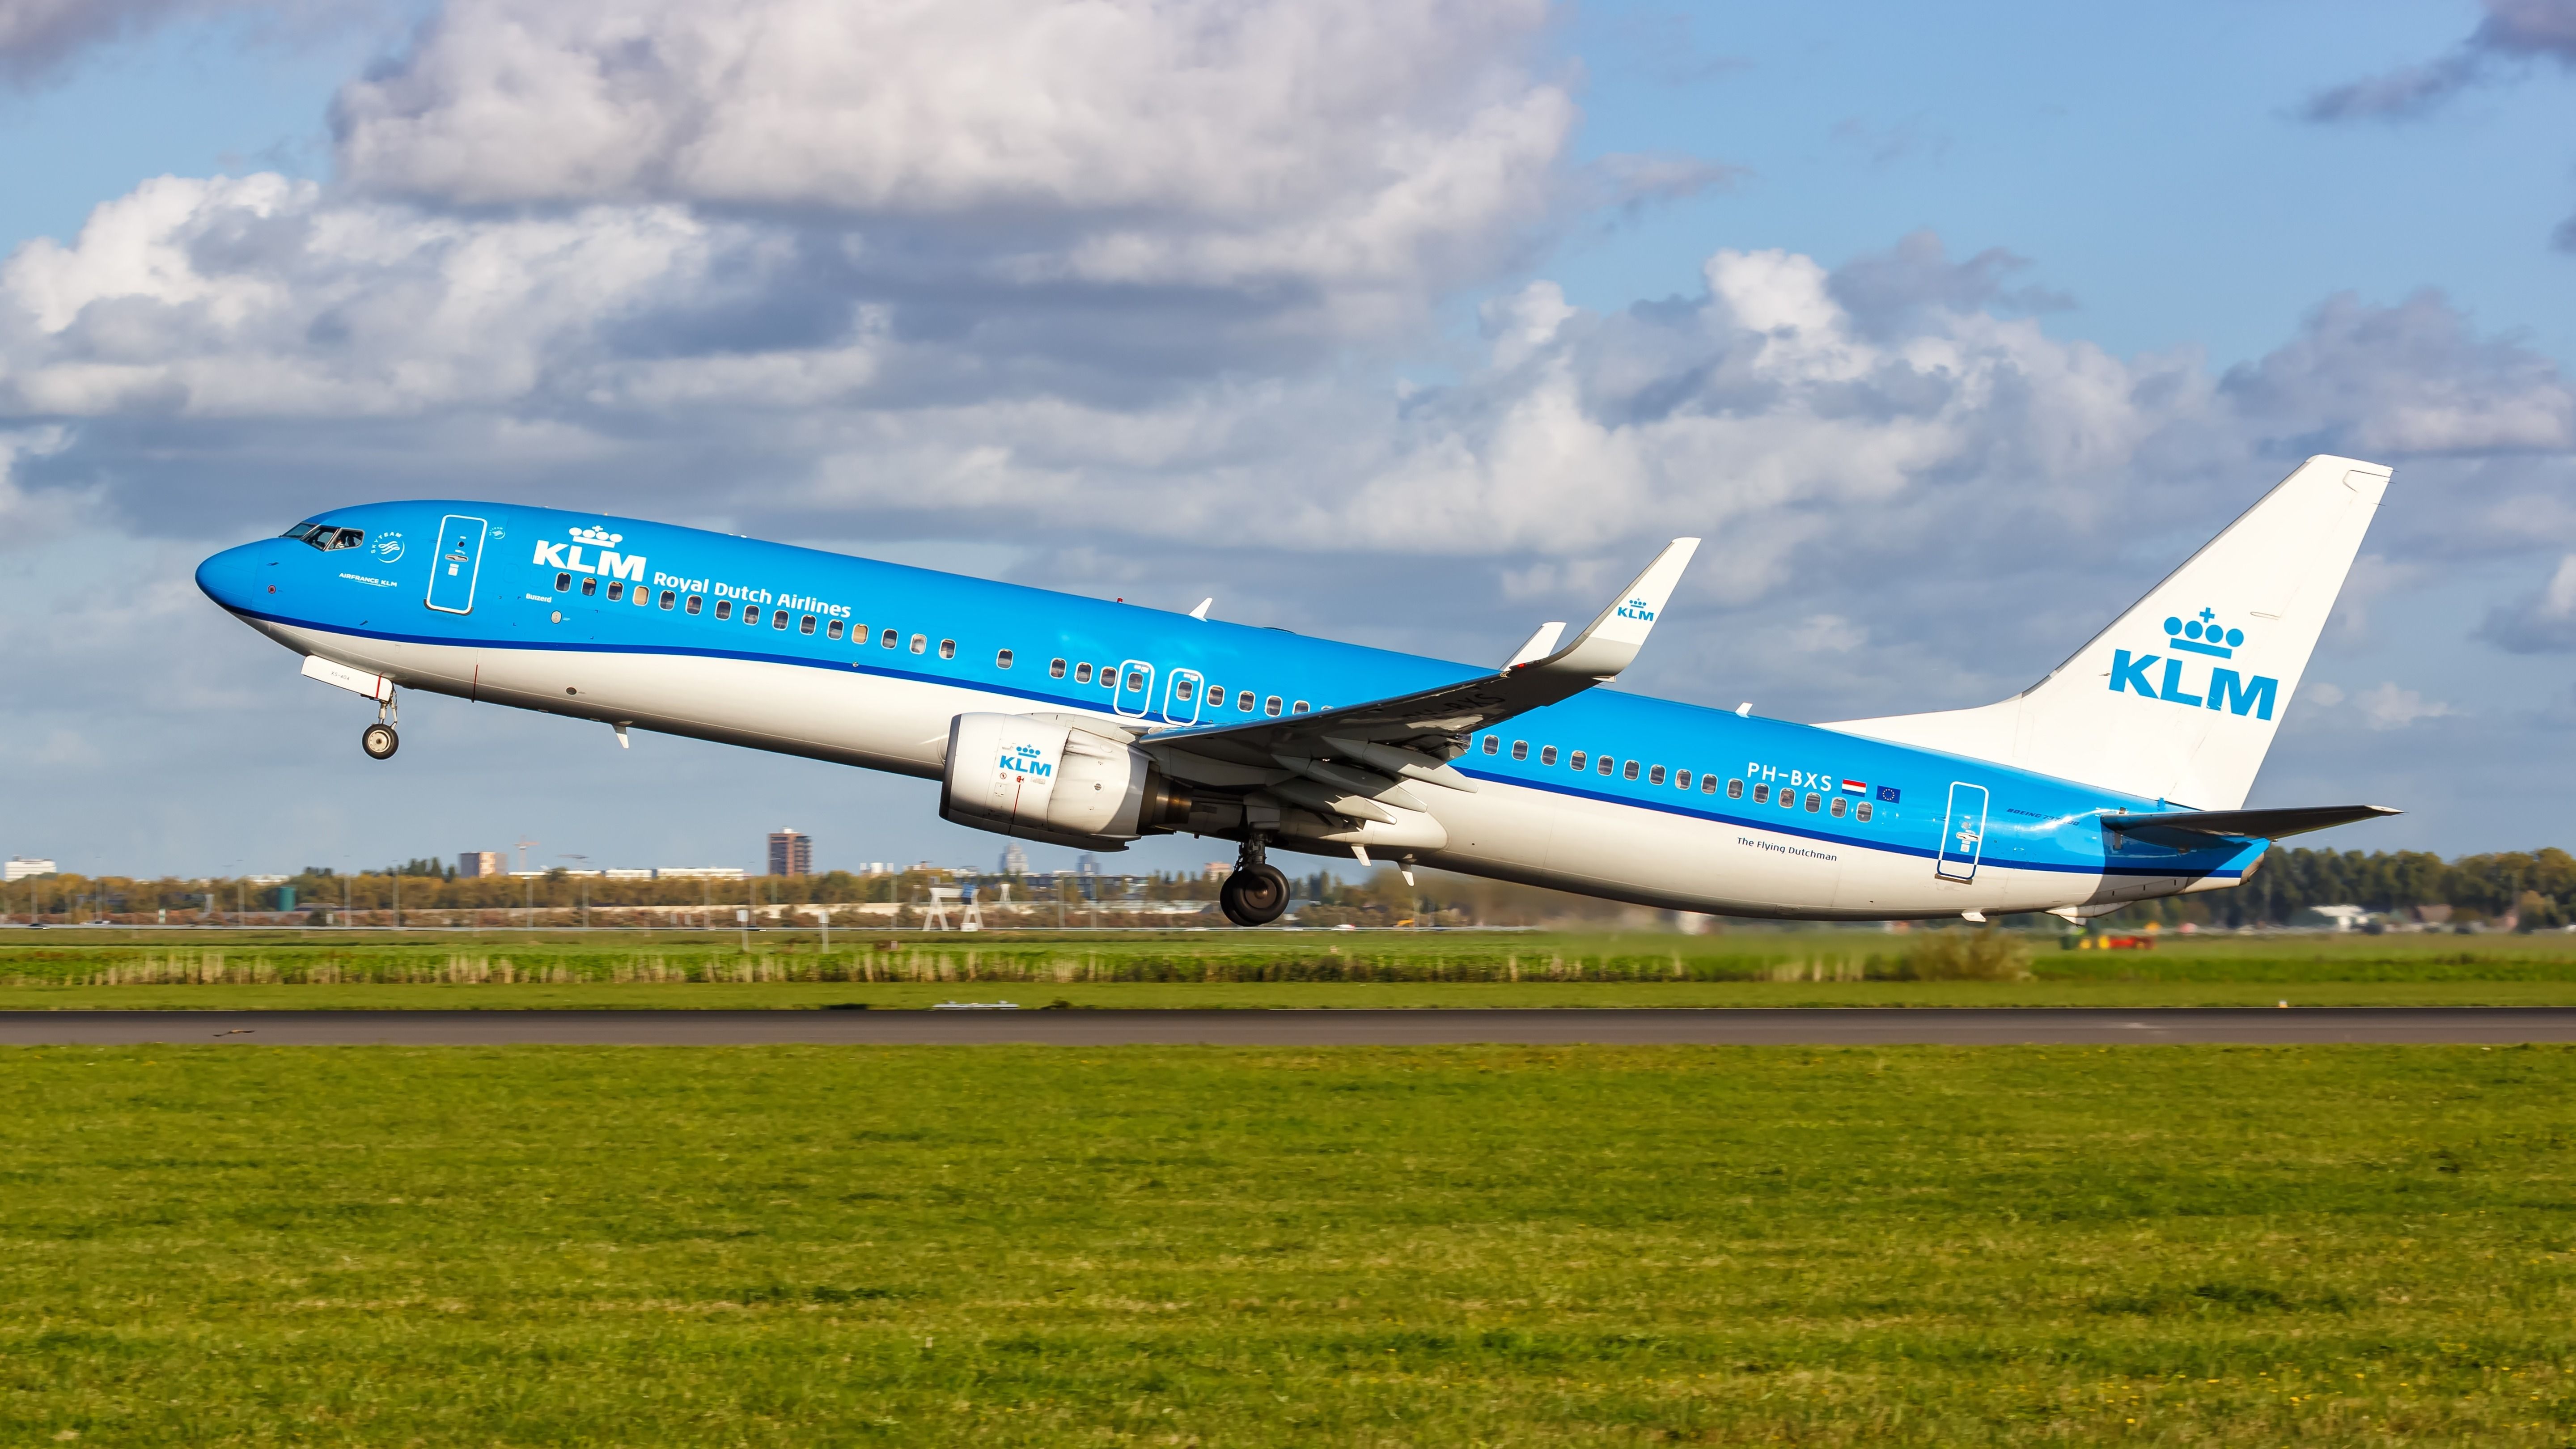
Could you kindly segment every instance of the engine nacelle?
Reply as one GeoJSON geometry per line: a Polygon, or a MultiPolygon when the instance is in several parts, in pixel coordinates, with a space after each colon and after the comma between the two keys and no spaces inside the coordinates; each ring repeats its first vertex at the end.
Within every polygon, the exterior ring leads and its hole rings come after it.
{"type": "Polygon", "coordinates": [[[1132,746],[1053,721],[998,713],[969,713],[953,718],[944,774],[940,815],[951,822],[1013,836],[1075,846],[1114,844],[1185,825],[1192,807],[1188,794],[1168,781],[1149,757],[1132,746]]]}

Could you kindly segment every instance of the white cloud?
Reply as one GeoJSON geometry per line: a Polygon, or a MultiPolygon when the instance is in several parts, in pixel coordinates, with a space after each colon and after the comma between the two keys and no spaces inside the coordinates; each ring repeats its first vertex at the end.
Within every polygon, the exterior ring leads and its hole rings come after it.
{"type": "Polygon", "coordinates": [[[2480,630],[2480,636],[2515,653],[2563,652],[2576,650],[2576,553],[2563,556],[2542,589],[2513,605],[2492,610],[2480,630]]]}
{"type": "Polygon", "coordinates": [[[2382,731],[2404,728],[2421,720],[2451,716],[2457,712],[2447,703],[2427,699],[2420,691],[2404,688],[2391,681],[2353,694],[2350,700],[2370,729],[2382,731]]]}

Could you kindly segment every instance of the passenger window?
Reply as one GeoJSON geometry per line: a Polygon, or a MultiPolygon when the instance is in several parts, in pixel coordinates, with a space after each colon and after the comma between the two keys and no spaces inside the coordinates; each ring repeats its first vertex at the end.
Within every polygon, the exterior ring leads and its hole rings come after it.
{"type": "Polygon", "coordinates": [[[1115,691],[1118,687],[1119,666],[1101,666],[1098,673],[1098,682],[1105,688],[1115,691]]]}
{"type": "Polygon", "coordinates": [[[715,609],[715,618],[719,620],[727,620],[731,617],[732,605],[730,600],[718,600],[715,609]]]}
{"type": "Polygon", "coordinates": [[[941,639],[939,647],[938,655],[942,660],[952,660],[956,657],[957,647],[956,642],[952,639],[941,639]]]}
{"type": "Polygon", "coordinates": [[[927,639],[925,635],[916,633],[910,637],[909,652],[915,655],[922,655],[926,653],[927,645],[927,639]]]}
{"type": "Polygon", "coordinates": [[[1277,696],[1267,696],[1265,703],[1265,714],[1275,717],[1282,713],[1282,699],[1277,696]]]}
{"type": "Polygon", "coordinates": [[[1482,751],[1488,755],[1498,755],[1500,750],[1500,742],[1497,736],[1488,735],[1483,738],[1482,751]]]}
{"type": "Polygon", "coordinates": [[[1597,758],[1597,773],[1604,776],[1612,775],[1615,765],[1615,760],[1611,756],[1604,755],[1597,758]]]}
{"type": "Polygon", "coordinates": [[[1184,678],[1173,681],[1173,688],[1176,699],[1182,702],[1188,702],[1193,696],[1193,685],[1188,679],[1184,678]]]}
{"type": "Polygon", "coordinates": [[[1056,658],[1051,660],[1049,668],[1049,677],[1057,679],[1063,679],[1067,672],[1067,661],[1062,658],[1056,658]]]}
{"type": "Polygon", "coordinates": [[[1798,796],[1796,790],[1784,788],[1778,792],[1777,802],[1783,810],[1795,810],[1798,796]]]}
{"type": "Polygon", "coordinates": [[[1129,670],[1126,676],[1126,689],[1130,691],[1143,691],[1147,686],[1147,676],[1140,671],[1129,670]]]}
{"type": "Polygon", "coordinates": [[[1770,802],[1771,788],[1767,783],[1756,783],[1753,788],[1753,799],[1755,804],[1764,804],[1770,802]]]}
{"type": "Polygon", "coordinates": [[[843,621],[834,618],[826,627],[826,639],[837,641],[843,638],[845,626],[843,621]]]}
{"type": "Polygon", "coordinates": [[[594,577],[586,577],[581,581],[580,592],[585,596],[595,596],[598,589],[598,580],[594,577]]]}
{"type": "Polygon", "coordinates": [[[1838,795],[1832,799],[1828,813],[1835,818],[1842,818],[1846,813],[1848,803],[1845,798],[1838,795]]]}
{"type": "Polygon", "coordinates": [[[690,615],[697,615],[701,613],[703,604],[703,596],[692,594],[686,599],[685,612],[690,615]]]}
{"type": "Polygon", "coordinates": [[[1086,661],[1076,666],[1074,676],[1077,683],[1090,683],[1093,676],[1093,666],[1086,661]]]}
{"type": "Polygon", "coordinates": [[[624,583],[613,580],[608,586],[607,596],[610,601],[619,601],[624,595],[624,583]]]}
{"type": "Polygon", "coordinates": [[[1701,780],[1701,789],[1702,793],[1713,795],[1717,793],[1719,784],[1718,777],[1711,775],[1702,775],[1701,780]]]}
{"type": "Polygon", "coordinates": [[[996,668],[1003,670],[1009,670],[1013,663],[1013,650],[1005,648],[997,651],[996,660],[996,668]]]}
{"type": "Polygon", "coordinates": [[[815,616],[801,616],[798,627],[801,634],[809,636],[816,632],[817,622],[815,616]]]}
{"type": "Polygon", "coordinates": [[[1811,792],[1805,795],[1805,810],[1809,813],[1815,813],[1819,811],[1822,797],[1817,793],[1811,792]]]}
{"type": "Polygon", "coordinates": [[[771,616],[772,628],[783,631],[788,627],[789,615],[783,610],[773,610],[771,616]]]}
{"type": "Polygon", "coordinates": [[[747,604],[744,607],[742,616],[745,623],[749,625],[757,625],[760,619],[761,611],[759,606],[747,604]]]}
{"type": "Polygon", "coordinates": [[[1576,772],[1581,772],[1587,769],[1587,752],[1578,750],[1572,752],[1570,758],[1570,768],[1576,772]]]}
{"type": "Polygon", "coordinates": [[[1528,757],[1529,747],[1526,741],[1515,741],[1512,746],[1511,757],[1516,761],[1525,761],[1528,757]]]}
{"type": "Polygon", "coordinates": [[[1308,702],[1303,700],[1296,700],[1292,707],[1292,713],[1301,714],[1309,712],[1310,706],[1308,702]]]}
{"type": "Polygon", "coordinates": [[[1870,802],[1864,801],[1857,804],[1855,811],[1855,818],[1860,822],[1866,823],[1872,819],[1873,806],[1870,802]]]}
{"type": "Polygon", "coordinates": [[[1258,700],[1255,692],[1250,690],[1240,691],[1237,697],[1237,708],[1244,712],[1253,712],[1257,709],[1258,700]]]}
{"type": "Polygon", "coordinates": [[[569,590],[571,583],[571,575],[567,572],[559,572],[556,576],[554,588],[558,592],[563,592],[569,590]]]}
{"type": "Polygon", "coordinates": [[[1623,777],[1628,780],[1636,780],[1639,776],[1641,764],[1637,761],[1632,759],[1625,762],[1623,772],[1623,777]]]}
{"type": "Polygon", "coordinates": [[[675,591],[665,590],[660,593],[658,604],[659,608],[666,611],[672,610],[676,604],[677,596],[675,591]]]}
{"type": "Polygon", "coordinates": [[[1667,769],[1659,764],[1650,769],[1647,782],[1654,785],[1662,785],[1665,781],[1667,769]]]}
{"type": "Polygon", "coordinates": [[[1542,748],[1540,756],[1540,763],[1544,766],[1553,766],[1557,764],[1559,751],[1557,747],[1550,745],[1542,748]]]}
{"type": "Polygon", "coordinates": [[[881,646],[886,649],[896,649],[899,645],[899,634],[897,630],[890,628],[883,630],[880,640],[881,646]]]}
{"type": "Polygon", "coordinates": [[[1745,782],[1739,778],[1727,780],[1726,791],[1727,797],[1731,799],[1742,799],[1745,789],[1745,782]]]}

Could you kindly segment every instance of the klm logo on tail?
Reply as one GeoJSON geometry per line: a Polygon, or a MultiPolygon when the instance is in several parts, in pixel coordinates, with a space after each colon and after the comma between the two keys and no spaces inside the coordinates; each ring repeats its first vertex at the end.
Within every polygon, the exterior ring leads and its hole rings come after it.
{"type": "MultiPolygon", "coordinates": [[[[2112,692],[2132,691],[2141,696],[2189,707],[2224,708],[2241,717],[2250,712],[2266,722],[2272,718],[2279,687],[2278,679],[2258,675],[2246,679],[2234,668],[2210,666],[2197,694],[2189,691],[2185,659],[2117,649],[2112,663],[2109,687],[2112,692]],[[2150,676],[2150,668],[2162,663],[2161,676],[2150,676]]],[[[2242,629],[2218,625],[2214,611],[2205,607],[2195,619],[2168,617],[2164,622],[2168,650],[2219,659],[2230,659],[2247,637],[2242,629]]]]}
{"type": "Polygon", "coordinates": [[[1617,608],[1616,614],[1620,617],[1652,624],[1656,617],[1656,613],[1649,605],[1647,600],[1638,596],[1627,601],[1617,608]]]}

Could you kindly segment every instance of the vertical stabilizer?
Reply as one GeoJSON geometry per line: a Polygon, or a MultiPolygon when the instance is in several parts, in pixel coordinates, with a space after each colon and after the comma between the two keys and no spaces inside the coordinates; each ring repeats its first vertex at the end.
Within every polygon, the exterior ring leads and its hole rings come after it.
{"type": "Polygon", "coordinates": [[[2200,809],[2229,810],[2242,806],[2391,476],[2386,466],[2323,455],[2311,458],[2046,678],[2015,697],[1982,708],[1836,723],[1827,728],[1959,754],[2200,809]]]}

